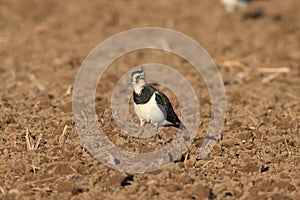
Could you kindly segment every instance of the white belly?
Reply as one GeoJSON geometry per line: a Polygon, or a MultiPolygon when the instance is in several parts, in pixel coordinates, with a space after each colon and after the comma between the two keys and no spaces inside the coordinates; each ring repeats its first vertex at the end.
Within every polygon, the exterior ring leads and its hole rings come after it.
{"type": "Polygon", "coordinates": [[[155,95],[153,95],[149,101],[145,104],[135,104],[134,102],[134,110],[140,120],[142,119],[143,120],[148,123],[155,124],[159,124],[165,120],[164,114],[163,113],[158,106],[155,100],[155,95]]]}

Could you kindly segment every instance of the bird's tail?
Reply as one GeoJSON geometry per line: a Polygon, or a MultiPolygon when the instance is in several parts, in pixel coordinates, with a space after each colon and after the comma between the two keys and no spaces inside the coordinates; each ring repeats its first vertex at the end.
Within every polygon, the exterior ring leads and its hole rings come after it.
{"type": "Polygon", "coordinates": [[[180,130],[186,130],[186,128],[182,122],[180,122],[179,127],[180,130]]]}

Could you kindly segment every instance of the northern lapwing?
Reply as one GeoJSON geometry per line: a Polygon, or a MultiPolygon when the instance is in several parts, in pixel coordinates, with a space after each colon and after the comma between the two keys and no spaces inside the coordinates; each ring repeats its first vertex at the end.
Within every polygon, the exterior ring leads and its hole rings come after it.
{"type": "Polygon", "coordinates": [[[133,88],[133,96],[134,110],[136,114],[140,121],[140,129],[139,133],[141,134],[145,123],[149,123],[156,126],[156,132],[158,135],[158,128],[162,126],[174,126],[182,130],[186,129],[185,127],[176,114],[174,110],[170,101],[166,95],[157,89],[152,85],[146,83],[144,71],[142,67],[141,69],[131,72],[131,81],[133,88]]]}

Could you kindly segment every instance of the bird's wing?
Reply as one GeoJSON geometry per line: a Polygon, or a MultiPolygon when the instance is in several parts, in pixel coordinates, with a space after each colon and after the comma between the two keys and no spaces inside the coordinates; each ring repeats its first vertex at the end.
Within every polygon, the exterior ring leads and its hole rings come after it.
{"type": "Polygon", "coordinates": [[[159,91],[156,91],[155,93],[156,97],[155,98],[157,102],[158,105],[163,112],[166,119],[168,121],[175,124],[181,123],[181,122],[175,112],[170,101],[169,100],[166,95],[159,91]]]}

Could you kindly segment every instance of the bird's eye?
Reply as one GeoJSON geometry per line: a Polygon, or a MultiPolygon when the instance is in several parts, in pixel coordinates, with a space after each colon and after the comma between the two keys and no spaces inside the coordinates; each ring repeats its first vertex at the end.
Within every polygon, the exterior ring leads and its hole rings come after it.
{"type": "Polygon", "coordinates": [[[140,76],[137,76],[135,79],[137,83],[140,78],[140,76]]]}

